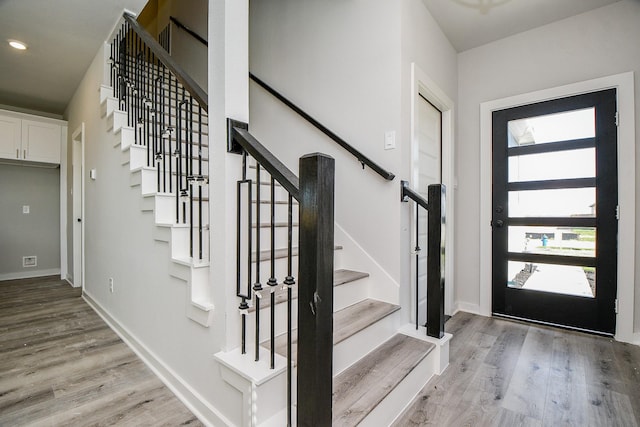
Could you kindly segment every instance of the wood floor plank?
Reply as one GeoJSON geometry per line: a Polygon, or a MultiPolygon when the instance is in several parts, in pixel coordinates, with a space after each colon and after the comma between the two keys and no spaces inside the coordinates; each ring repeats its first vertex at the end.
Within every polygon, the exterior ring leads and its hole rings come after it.
{"type": "Polygon", "coordinates": [[[202,425],[82,299],[80,291],[54,277],[0,282],[0,426],[29,425],[55,426],[68,425],[117,425],[121,426],[202,425]]]}
{"type": "Polygon", "coordinates": [[[502,403],[502,407],[538,420],[542,420],[544,416],[545,402],[551,362],[551,353],[553,341],[553,330],[532,326],[529,330],[521,349],[520,356],[502,403]],[[542,393],[531,393],[531,389],[545,391],[542,393]]]}
{"type": "Polygon", "coordinates": [[[544,424],[549,425],[565,426],[570,425],[587,425],[587,397],[585,365],[585,355],[580,352],[580,348],[576,339],[576,334],[562,331],[554,333],[551,358],[551,365],[545,403],[544,424]]]}
{"type": "Polygon", "coordinates": [[[612,390],[594,386],[587,386],[587,397],[588,401],[587,410],[587,416],[592,425],[604,426],[637,427],[639,422],[634,415],[629,396],[612,390]]]}
{"type": "Polygon", "coordinates": [[[640,402],[640,347],[619,343],[603,337],[462,313],[457,313],[445,326],[447,332],[455,331],[450,346],[450,365],[442,375],[432,378],[399,418],[394,422],[393,426],[505,426],[635,426],[639,425],[638,406],[640,402]]]}

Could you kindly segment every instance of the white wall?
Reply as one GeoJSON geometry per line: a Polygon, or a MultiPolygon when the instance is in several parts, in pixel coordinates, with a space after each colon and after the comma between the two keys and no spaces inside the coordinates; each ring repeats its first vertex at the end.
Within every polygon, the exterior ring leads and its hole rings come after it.
{"type": "MultiPolygon", "coordinates": [[[[194,38],[185,31],[172,23],[171,36],[171,55],[181,67],[206,91],[208,86],[207,73],[207,47],[194,38]]],[[[208,0],[159,0],[158,5],[157,32],[161,32],[170,21],[171,15],[202,37],[207,39],[208,5],[208,0]]]]}
{"type": "MultiPolygon", "coordinates": [[[[240,408],[236,392],[221,379],[218,366],[212,356],[223,347],[226,321],[224,295],[217,299],[211,326],[206,328],[190,320],[185,313],[190,299],[185,283],[170,277],[169,270],[171,263],[169,245],[154,241],[153,232],[155,226],[152,212],[141,213],[142,198],[139,187],[130,187],[129,165],[122,165],[123,153],[114,144],[119,136],[107,132],[107,119],[100,117],[98,88],[103,81],[103,50],[97,54],[71,101],[66,113],[71,130],[85,123],[85,170],[97,169],[97,180],[91,180],[85,175],[85,253],[86,263],[84,291],[132,338],[135,344],[153,357],[152,361],[176,389],[189,399],[196,410],[213,424],[222,425],[226,416],[233,418],[240,408]],[[109,292],[108,278],[114,278],[114,293],[109,292]]],[[[227,283],[224,279],[215,281],[216,286],[225,287],[227,283]]],[[[216,263],[224,265],[224,258],[216,263]]]]}
{"type": "Polygon", "coordinates": [[[60,167],[43,168],[19,164],[0,164],[0,192],[2,199],[0,206],[0,262],[0,280],[56,274],[60,272],[60,167]],[[23,267],[23,256],[37,256],[37,267],[23,267]],[[29,214],[23,214],[23,208],[27,204],[30,208],[29,214]]]}
{"type": "Polygon", "coordinates": [[[399,202],[400,180],[410,178],[410,66],[413,61],[419,62],[451,97],[455,98],[456,55],[420,0],[404,0],[400,2],[358,0],[345,2],[289,1],[272,1],[256,0],[250,4],[250,70],[367,156],[397,176],[393,182],[386,181],[369,169],[363,170],[356,159],[254,84],[250,84],[250,131],[297,174],[299,156],[311,152],[324,152],[336,158],[336,221],[399,283],[404,280],[402,272],[410,249],[405,238],[407,231],[402,232],[403,222],[408,218],[407,207],[399,202]],[[395,130],[397,149],[384,151],[384,133],[395,130]]]}
{"type": "MultiPolygon", "coordinates": [[[[411,124],[412,92],[411,67],[413,63],[436,87],[431,87],[430,91],[439,91],[455,104],[457,99],[457,53],[441,30],[421,0],[403,0],[402,4],[401,47],[401,103],[403,136],[402,157],[402,172],[397,179],[407,180],[413,184],[411,173],[412,158],[411,153],[412,134],[411,124]]],[[[411,221],[414,221],[412,214],[414,208],[412,202],[401,205],[401,247],[402,283],[407,283],[415,272],[411,267],[414,257],[407,254],[413,249],[411,221]]],[[[455,277],[448,272],[445,293],[445,310],[450,314],[448,302],[453,300],[448,294],[450,290],[455,288],[455,277]]],[[[452,207],[450,203],[454,197],[454,187],[450,184],[447,188],[447,197],[451,199],[447,206],[452,207]]],[[[449,238],[454,228],[447,228],[447,250],[453,247],[453,241],[449,238]]],[[[402,292],[401,305],[406,306],[410,299],[408,292],[402,292]]],[[[453,252],[448,251],[445,263],[452,265],[454,261],[453,252]]],[[[443,155],[443,174],[448,173],[447,156],[443,155]]],[[[455,152],[454,147],[443,147],[442,153],[455,152]]],[[[451,225],[450,213],[446,212],[447,222],[451,225]]],[[[443,129],[443,135],[447,134],[447,129],[443,129]]],[[[455,146],[455,135],[451,142],[455,146]]],[[[454,110],[455,115],[455,105],[450,105],[454,110]]],[[[443,176],[445,183],[448,177],[443,176]]],[[[451,175],[456,173],[452,170],[451,175]]]]}
{"type": "MultiPolygon", "coordinates": [[[[457,285],[456,300],[461,306],[472,310],[480,305],[479,276],[480,272],[479,249],[479,227],[489,224],[479,224],[480,210],[480,103],[629,71],[635,71],[635,92],[636,105],[640,99],[640,51],[636,42],[640,39],[640,3],[633,0],[624,0],[617,3],[510,37],[461,53],[458,58],[459,71],[458,80],[457,164],[459,188],[456,197],[457,210],[456,251],[457,267],[455,272],[457,285]]],[[[636,278],[635,328],[640,330],[640,286],[636,278]]],[[[640,109],[636,108],[636,123],[640,122],[640,109]]],[[[635,186],[639,182],[637,176],[629,178],[635,186]]],[[[636,258],[636,277],[639,271],[636,258]]],[[[640,152],[636,149],[636,158],[640,152]]]]}

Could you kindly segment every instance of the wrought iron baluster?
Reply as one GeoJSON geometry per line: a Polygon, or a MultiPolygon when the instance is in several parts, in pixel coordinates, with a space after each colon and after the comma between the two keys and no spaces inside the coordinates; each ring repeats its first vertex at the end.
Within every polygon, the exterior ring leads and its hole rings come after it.
{"type": "Polygon", "coordinates": [[[277,282],[275,270],[275,211],[275,179],[271,176],[270,185],[270,199],[270,257],[271,277],[269,278],[267,283],[270,287],[270,304],[270,324],[271,322],[270,339],[271,344],[270,353],[270,365],[271,369],[275,369],[275,287],[277,286],[277,282]]]}
{"type": "Polygon", "coordinates": [[[192,115],[193,111],[193,104],[192,99],[189,95],[189,101],[187,107],[187,117],[188,117],[186,125],[187,129],[187,135],[189,151],[188,161],[189,165],[188,176],[190,202],[189,205],[190,219],[189,223],[190,229],[190,255],[193,259],[194,245],[194,193],[193,185],[194,181],[193,166],[193,119],[192,115]]]}
{"type": "Polygon", "coordinates": [[[198,105],[198,164],[199,186],[199,199],[198,204],[199,216],[199,222],[198,231],[199,237],[198,241],[199,247],[199,259],[203,260],[203,221],[202,217],[203,213],[203,186],[205,185],[206,181],[203,174],[202,143],[202,109],[200,105],[198,105]]]}
{"type": "Polygon", "coordinates": [[[261,257],[260,253],[261,249],[261,242],[260,229],[261,231],[260,220],[261,188],[260,175],[261,170],[260,165],[257,161],[256,164],[256,228],[255,226],[256,234],[256,280],[254,285],[255,301],[255,320],[256,324],[255,333],[255,361],[259,361],[259,348],[260,326],[260,302],[262,287],[261,283],[260,268],[261,257]]]}
{"type": "Polygon", "coordinates": [[[293,197],[289,193],[287,208],[288,213],[287,228],[287,275],[284,282],[287,292],[287,425],[292,426],[292,372],[293,368],[292,359],[292,289],[295,284],[292,270],[293,216],[293,197]]]}
{"type": "Polygon", "coordinates": [[[415,327],[418,331],[419,323],[419,257],[421,250],[419,243],[419,206],[416,202],[415,205],[416,209],[415,214],[415,236],[416,240],[415,251],[416,266],[415,297],[415,327]]]}
{"type": "MultiPolygon", "coordinates": [[[[184,151],[183,149],[184,156],[181,156],[180,163],[181,161],[181,187],[182,185],[184,175],[184,187],[182,187],[181,195],[182,199],[182,218],[183,224],[186,224],[186,220],[187,216],[186,211],[187,201],[189,197],[188,190],[188,183],[187,179],[188,173],[188,161],[186,160],[189,152],[188,148],[188,144],[187,133],[188,131],[186,119],[187,113],[185,109],[184,117],[182,118],[182,122],[184,134],[184,140],[181,141],[181,148],[184,143],[184,151]]],[[[182,88],[182,92],[181,107],[182,109],[182,105],[186,105],[186,99],[185,90],[186,89],[182,88]]]]}

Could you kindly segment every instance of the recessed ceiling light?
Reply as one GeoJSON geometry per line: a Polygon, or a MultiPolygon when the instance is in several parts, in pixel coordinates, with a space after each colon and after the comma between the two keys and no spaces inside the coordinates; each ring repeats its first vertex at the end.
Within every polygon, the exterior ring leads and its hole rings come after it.
{"type": "Polygon", "coordinates": [[[16,40],[8,40],[9,45],[14,48],[18,50],[25,50],[27,49],[27,45],[24,43],[20,41],[16,40]]]}

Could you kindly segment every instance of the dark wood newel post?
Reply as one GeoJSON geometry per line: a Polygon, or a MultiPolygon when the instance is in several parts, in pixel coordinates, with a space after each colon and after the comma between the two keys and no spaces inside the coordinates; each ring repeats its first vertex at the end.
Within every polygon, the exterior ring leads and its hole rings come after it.
{"type": "Polygon", "coordinates": [[[333,343],[333,285],[334,255],[334,186],[335,162],[332,157],[316,153],[301,157],[299,164],[300,201],[299,206],[299,277],[298,320],[298,338],[297,361],[298,372],[297,389],[297,425],[315,427],[330,426],[332,419],[332,365],[333,343]]]}
{"type": "Polygon", "coordinates": [[[440,184],[428,185],[428,231],[427,254],[427,335],[438,339],[444,337],[444,325],[445,321],[444,310],[444,288],[445,282],[444,278],[445,248],[445,198],[446,190],[444,185],[440,184]]]}

